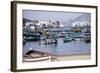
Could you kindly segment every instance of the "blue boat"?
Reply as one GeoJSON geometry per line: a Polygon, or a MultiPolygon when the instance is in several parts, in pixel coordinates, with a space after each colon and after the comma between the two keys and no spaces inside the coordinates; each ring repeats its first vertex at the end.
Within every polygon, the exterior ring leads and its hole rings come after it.
{"type": "Polygon", "coordinates": [[[38,34],[30,33],[32,34],[27,34],[27,36],[25,36],[25,40],[28,41],[40,41],[40,34],[36,33],[38,34]]]}

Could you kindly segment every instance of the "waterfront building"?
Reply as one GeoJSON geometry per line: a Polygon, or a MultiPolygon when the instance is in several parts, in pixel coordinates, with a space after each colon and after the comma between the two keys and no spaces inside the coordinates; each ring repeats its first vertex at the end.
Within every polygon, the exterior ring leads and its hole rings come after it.
{"type": "Polygon", "coordinates": [[[33,30],[38,29],[43,29],[56,28],[63,28],[64,26],[62,23],[61,25],[59,21],[59,24],[56,20],[56,22],[49,21],[51,20],[47,21],[41,20],[42,21],[38,20],[35,20],[31,22],[26,22],[25,24],[25,28],[29,28],[33,30]]]}
{"type": "Polygon", "coordinates": [[[83,21],[79,22],[81,21],[76,21],[72,23],[73,28],[74,27],[77,27],[88,26],[86,25],[90,26],[90,22],[83,21]]]}

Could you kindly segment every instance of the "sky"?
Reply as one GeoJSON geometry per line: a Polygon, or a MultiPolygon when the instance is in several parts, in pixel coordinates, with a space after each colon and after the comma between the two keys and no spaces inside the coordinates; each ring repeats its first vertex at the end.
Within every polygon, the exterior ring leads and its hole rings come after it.
{"type": "Polygon", "coordinates": [[[58,12],[54,11],[46,11],[32,10],[23,10],[23,17],[31,20],[44,20],[48,21],[51,20],[52,22],[59,21],[62,23],[66,24],[70,21],[84,14],[86,14],[86,13],[72,12],[66,12],[56,11],[58,12]]]}

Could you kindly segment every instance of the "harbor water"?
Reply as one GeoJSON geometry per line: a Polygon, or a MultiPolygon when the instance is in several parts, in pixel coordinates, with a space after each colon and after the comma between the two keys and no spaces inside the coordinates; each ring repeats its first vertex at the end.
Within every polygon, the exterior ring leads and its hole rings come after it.
{"type": "Polygon", "coordinates": [[[50,53],[50,54],[60,56],[66,55],[70,55],[85,54],[90,54],[91,52],[91,43],[87,43],[81,40],[82,41],[79,40],[77,41],[63,42],[63,38],[58,38],[57,40],[57,44],[46,44],[48,45],[44,44],[39,44],[39,41],[35,42],[26,42],[25,46],[24,44],[23,47],[23,54],[24,54],[30,50],[31,47],[32,49],[33,50],[37,50],[38,51],[50,53]]]}

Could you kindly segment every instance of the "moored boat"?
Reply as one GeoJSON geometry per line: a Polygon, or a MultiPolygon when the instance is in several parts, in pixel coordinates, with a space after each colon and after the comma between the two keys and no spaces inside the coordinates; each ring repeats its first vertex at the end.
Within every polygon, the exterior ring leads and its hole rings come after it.
{"type": "Polygon", "coordinates": [[[72,39],[71,33],[66,33],[64,38],[63,41],[65,42],[69,42],[75,39],[72,39]]]}
{"type": "Polygon", "coordinates": [[[72,41],[72,38],[64,38],[63,40],[64,42],[68,42],[72,41]]]}
{"type": "Polygon", "coordinates": [[[91,41],[91,39],[89,38],[85,38],[85,42],[87,43],[90,43],[91,41]]]}
{"type": "Polygon", "coordinates": [[[42,40],[38,43],[41,44],[57,44],[57,39],[44,39],[46,40],[42,40]]]}
{"type": "Polygon", "coordinates": [[[84,36],[84,40],[86,43],[90,43],[91,41],[91,34],[89,30],[87,30],[84,35],[86,36],[84,36]]]}
{"type": "Polygon", "coordinates": [[[27,44],[26,43],[26,40],[24,38],[23,40],[23,45],[27,44]]]}
{"type": "Polygon", "coordinates": [[[26,53],[25,53],[23,61],[26,62],[32,62],[45,61],[52,61],[52,59],[56,59],[56,58],[52,56],[52,54],[44,52],[42,52],[34,50],[30,50],[26,53]]]}

